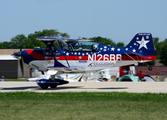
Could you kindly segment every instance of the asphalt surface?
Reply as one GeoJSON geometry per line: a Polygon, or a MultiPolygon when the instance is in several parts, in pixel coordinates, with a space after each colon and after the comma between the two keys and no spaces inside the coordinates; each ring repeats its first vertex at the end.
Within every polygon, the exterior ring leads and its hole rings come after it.
{"type": "Polygon", "coordinates": [[[52,88],[45,89],[41,89],[36,83],[37,82],[0,82],[0,92],[13,92],[17,91],[18,92],[23,91],[42,92],[117,92],[124,92],[143,93],[148,93],[146,92],[155,93],[167,93],[167,82],[72,82],[68,84],[58,86],[58,87],[54,89],[52,88]]]}

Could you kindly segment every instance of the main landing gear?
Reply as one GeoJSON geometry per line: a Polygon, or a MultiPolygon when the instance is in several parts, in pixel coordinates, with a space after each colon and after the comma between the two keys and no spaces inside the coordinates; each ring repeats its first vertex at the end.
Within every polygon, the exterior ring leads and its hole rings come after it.
{"type": "Polygon", "coordinates": [[[50,80],[44,79],[40,79],[42,80],[38,80],[37,83],[42,89],[47,89],[48,87],[52,88],[56,88],[58,86],[56,85],[68,84],[69,82],[64,80],[58,79],[53,80],[49,79],[50,80]]]}

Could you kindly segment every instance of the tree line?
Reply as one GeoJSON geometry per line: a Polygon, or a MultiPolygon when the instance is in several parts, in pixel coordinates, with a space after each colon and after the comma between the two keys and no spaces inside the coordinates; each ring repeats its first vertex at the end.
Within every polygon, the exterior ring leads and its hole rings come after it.
{"type": "MultiPolygon", "coordinates": [[[[58,37],[62,37],[69,38],[70,36],[69,34],[60,32],[59,31],[54,29],[49,30],[45,30],[45,29],[41,31],[35,31],[35,32],[30,34],[26,37],[25,35],[21,34],[14,37],[13,36],[10,42],[4,41],[6,42],[1,42],[0,44],[0,48],[3,49],[11,49],[20,48],[21,45],[21,43],[23,48],[32,48],[37,47],[44,48],[46,47],[44,43],[38,40],[35,39],[38,37],[45,36],[58,37]]],[[[104,38],[99,36],[97,37],[89,38],[98,43],[101,43],[105,45],[108,45],[120,47],[124,47],[124,43],[120,42],[116,43],[112,40],[107,38],[104,38]]],[[[84,39],[88,39],[86,38],[81,38],[84,39]]]]}
{"type": "MultiPolygon", "coordinates": [[[[70,36],[70,35],[66,33],[60,32],[56,29],[52,29],[48,30],[45,29],[41,31],[35,31],[35,32],[30,34],[26,37],[25,35],[21,34],[14,37],[12,37],[10,42],[4,41],[5,42],[0,42],[0,49],[11,49],[20,48],[22,44],[22,48],[33,48],[35,47],[46,48],[46,45],[42,42],[38,40],[35,39],[38,37],[45,36],[58,37],[62,37],[69,38],[70,36]]],[[[157,38],[153,38],[154,42],[155,50],[156,48],[157,59],[159,59],[161,63],[167,66],[167,39],[164,39],[166,40],[160,42],[159,39],[160,38],[155,37],[157,38]]],[[[98,36],[99,37],[85,38],[84,37],[81,39],[90,39],[94,41],[95,42],[100,43],[105,45],[109,45],[117,47],[125,47],[125,44],[122,42],[115,43],[117,42],[115,42],[111,39],[98,36]]],[[[154,64],[154,62],[149,63],[152,64],[154,64]]]]}

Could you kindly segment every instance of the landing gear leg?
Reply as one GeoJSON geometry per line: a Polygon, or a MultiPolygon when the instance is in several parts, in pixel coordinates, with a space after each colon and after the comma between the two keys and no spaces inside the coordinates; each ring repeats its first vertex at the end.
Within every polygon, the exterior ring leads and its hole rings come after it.
{"type": "Polygon", "coordinates": [[[44,71],[41,71],[42,75],[44,75],[44,71]]]}

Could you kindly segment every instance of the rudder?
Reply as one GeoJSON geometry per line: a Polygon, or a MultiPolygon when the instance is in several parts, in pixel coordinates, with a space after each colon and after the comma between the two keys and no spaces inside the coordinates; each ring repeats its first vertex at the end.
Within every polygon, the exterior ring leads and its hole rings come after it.
{"type": "Polygon", "coordinates": [[[141,56],[145,56],[150,58],[151,56],[151,60],[155,60],[156,59],[156,55],[153,41],[151,33],[139,33],[137,34],[136,34],[129,44],[125,47],[125,50],[127,50],[131,52],[141,56]]]}

